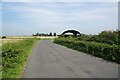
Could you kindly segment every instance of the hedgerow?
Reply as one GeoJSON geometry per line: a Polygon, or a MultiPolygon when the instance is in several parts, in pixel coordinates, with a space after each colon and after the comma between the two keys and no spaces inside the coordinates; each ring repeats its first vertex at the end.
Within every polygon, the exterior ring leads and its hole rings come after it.
{"type": "Polygon", "coordinates": [[[24,39],[26,40],[22,40],[18,42],[12,43],[5,43],[2,47],[2,72],[3,70],[2,75],[2,77],[5,78],[17,78],[21,76],[23,70],[22,70],[29,54],[30,52],[31,54],[31,50],[33,46],[33,44],[38,40],[36,39],[24,39]]]}
{"type": "Polygon", "coordinates": [[[116,45],[111,45],[102,43],[94,42],[80,41],[75,41],[74,39],[66,38],[56,38],[54,41],[54,43],[56,43],[67,47],[70,48],[80,51],[93,55],[104,59],[118,63],[120,63],[120,47],[116,45]]]}

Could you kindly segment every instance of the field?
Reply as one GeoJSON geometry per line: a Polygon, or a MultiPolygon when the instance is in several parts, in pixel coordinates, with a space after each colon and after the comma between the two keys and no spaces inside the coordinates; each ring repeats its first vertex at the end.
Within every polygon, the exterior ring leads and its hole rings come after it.
{"type": "Polygon", "coordinates": [[[53,37],[53,39],[58,37],[57,36],[7,36],[7,39],[19,39],[32,38],[39,38],[44,39],[48,38],[52,39],[53,37]]]}
{"type": "Polygon", "coordinates": [[[57,35],[56,37],[52,36],[34,36],[36,37],[32,36],[8,36],[4,39],[0,38],[0,49],[2,45],[6,43],[16,42],[20,40],[26,39],[27,38],[31,39],[34,38],[39,38],[37,39],[41,38],[39,39],[44,39],[55,40],[53,39],[57,38],[57,35]]]}
{"type": "Polygon", "coordinates": [[[0,39],[0,47],[2,44],[9,43],[16,42],[20,40],[24,40],[22,39],[0,39]]]}
{"type": "Polygon", "coordinates": [[[56,36],[57,37],[53,36],[8,36],[4,39],[1,39],[0,37],[0,46],[5,43],[16,42],[20,40],[22,40],[28,38],[33,39],[31,38],[36,38],[40,39],[38,38],[43,39],[48,39],[52,40],[58,37],[56,36]]]}

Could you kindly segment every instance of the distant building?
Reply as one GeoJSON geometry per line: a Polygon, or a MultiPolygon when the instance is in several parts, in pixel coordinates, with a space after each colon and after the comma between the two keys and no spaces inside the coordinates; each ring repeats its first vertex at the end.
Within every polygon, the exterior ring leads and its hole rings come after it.
{"type": "Polygon", "coordinates": [[[75,30],[66,30],[68,31],[64,31],[61,35],[62,36],[68,33],[71,33],[76,37],[81,35],[80,32],[79,32],[75,30]]]}

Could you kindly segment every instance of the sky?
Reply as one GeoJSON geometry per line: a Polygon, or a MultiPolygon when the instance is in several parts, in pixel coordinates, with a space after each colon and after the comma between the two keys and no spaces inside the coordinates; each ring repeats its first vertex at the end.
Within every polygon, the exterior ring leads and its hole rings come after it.
{"type": "Polygon", "coordinates": [[[119,2],[119,0],[0,0],[3,2],[119,2]]]}
{"type": "Polygon", "coordinates": [[[2,35],[12,36],[27,35],[31,35],[38,32],[40,33],[44,33],[55,32],[58,34],[60,34],[64,31],[70,29],[72,29],[80,31],[81,33],[88,34],[95,34],[99,33],[104,30],[116,30],[118,27],[118,3],[116,2],[55,2],[52,0],[53,2],[44,2],[29,2],[33,0],[23,0],[26,2],[19,2],[15,2],[15,0],[11,0],[11,2],[6,2],[9,0],[3,0],[2,4],[1,2],[0,5],[0,12],[2,19],[0,19],[0,25],[2,21],[2,35]]]}

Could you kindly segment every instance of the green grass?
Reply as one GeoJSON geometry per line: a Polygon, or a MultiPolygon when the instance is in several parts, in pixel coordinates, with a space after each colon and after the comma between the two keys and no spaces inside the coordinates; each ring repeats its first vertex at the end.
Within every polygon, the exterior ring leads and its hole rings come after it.
{"type": "Polygon", "coordinates": [[[2,77],[2,65],[0,65],[0,80],[2,77]]]}
{"type": "Polygon", "coordinates": [[[31,52],[34,45],[39,39],[23,39],[25,40],[21,40],[14,43],[5,43],[2,47],[2,72],[3,70],[2,75],[2,77],[5,78],[19,78],[21,77],[23,72],[24,66],[26,63],[27,59],[31,52]]]}
{"type": "Polygon", "coordinates": [[[2,57],[1,53],[2,51],[2,42],[0,38],[0,80],[1,80],[2,76],[2,57]]]}

